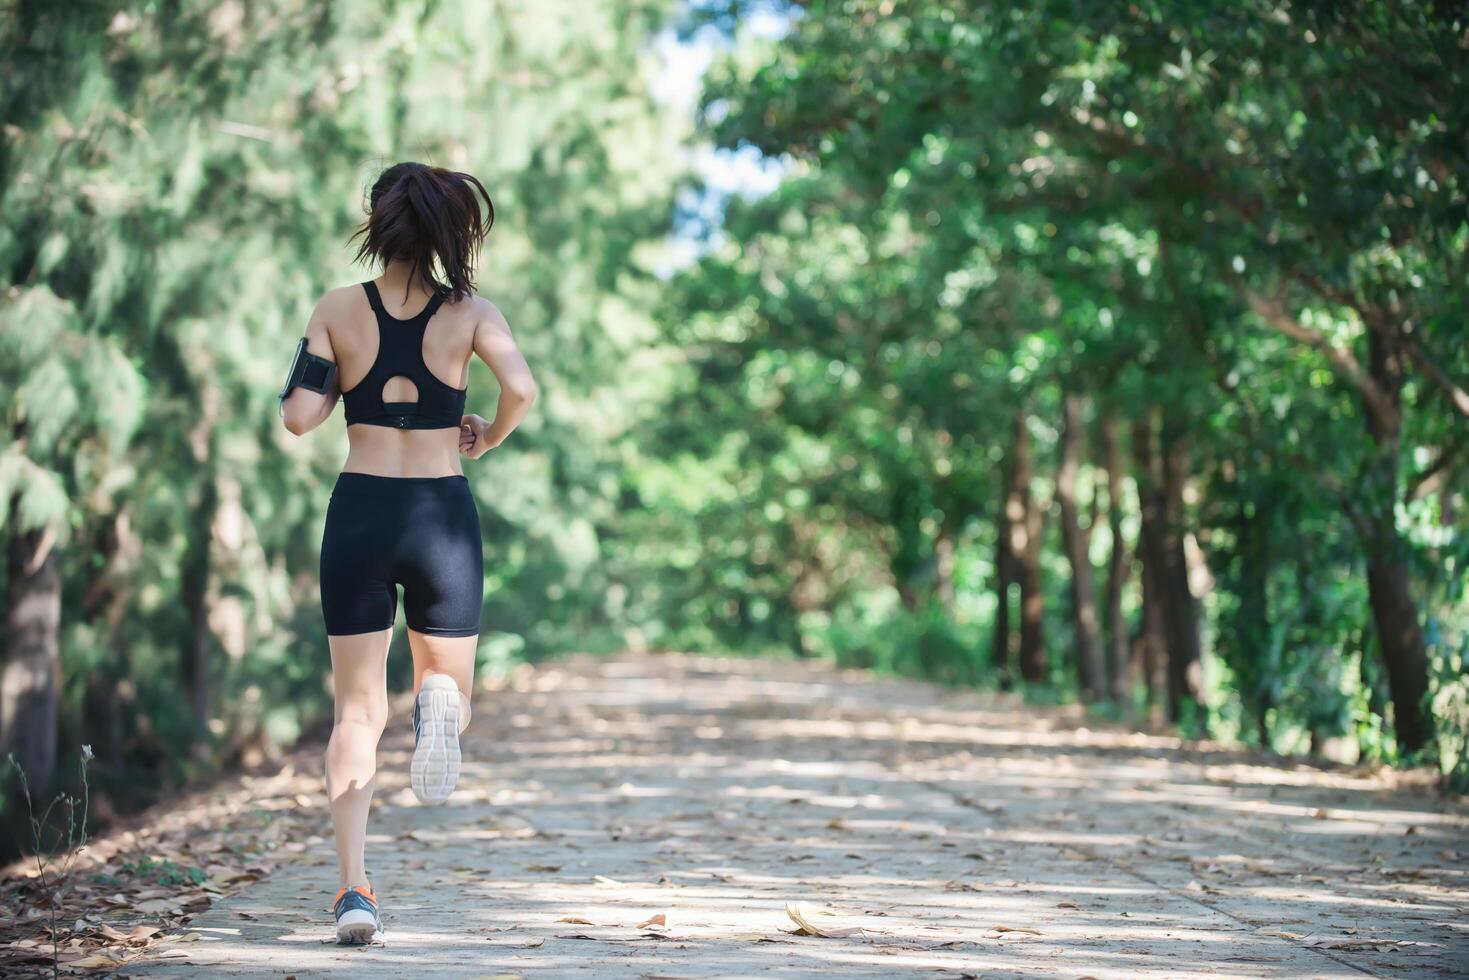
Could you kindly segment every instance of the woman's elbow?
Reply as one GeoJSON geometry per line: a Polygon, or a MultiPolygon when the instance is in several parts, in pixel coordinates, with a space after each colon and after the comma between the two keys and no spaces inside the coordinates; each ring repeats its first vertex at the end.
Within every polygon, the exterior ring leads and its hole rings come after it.
{"type": "Polygon", "coordinates": [[[538,387],[535,381],[529,377],[516,381],[508,387],[508,394],[518,403],[528,406],[535,402],[538,396],[538,387]]]}
{"type": "Polygon", "coordinates": [[[283,416],[283,424],[287,431],[296,436],[303,436],[315,428],[317,421],[298,412],[294,412],[288,407],[283,416]]]}

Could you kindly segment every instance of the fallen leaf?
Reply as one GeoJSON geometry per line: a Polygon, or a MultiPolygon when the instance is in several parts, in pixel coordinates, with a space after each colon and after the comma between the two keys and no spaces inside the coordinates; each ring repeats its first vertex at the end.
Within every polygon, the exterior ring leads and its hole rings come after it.
{"type": "Polygon", "coordinates": [[[659,913],[642,922],[638,923],[635,928],[643,929],[652,926],[667,926],[666,914],[659,913]]]}
{"type": "Polygon", "coordinates": [[[124,933],[105,923],[98,927],[98,933],[107,939],[115,942],[130,943],[146,942],[161,931],[158,927],[142,925],[135,926],[130,932],[124,933]]]}
{"type": "Polygon", "coordinates": [[[1042,937],[1043,933],[1034,929],[1023,927],[1012,927],[1000,925],[992,927],[986,935],[990,938],[994,938],[1000,935],[1010,933],[1025,934],[1042,937]]]}
{"type": "Polygon", "coordinates": [[[563,865],[559,864],[539,863],[525,865],[525,870],[532,872],[546,872],[551,873],[558,872],[562,869],[563,865]]]}
{"type": "Polygon", "coordinates": [[[62,966],[74,969],[91,969],[103,967],[115,967],[119,966],[119,961],[105,954],[99,953],[88,955],[75,959],[58,958],[62,966]]]}
{"type": "Polygon", "coordinates": [[[1400,949],[1412,947],[1444,947],[1442,943],[1408,940],[1392,940],[1377,938],[1351,939],[1343,939],[1327,937],[1307,937],[1305,943],[1307,947],[1339,950],[1380,949],[1400,949]]]}
{"type": "Polygon", "coordinates": [[[597,924],[588,919],[576,916],[566,916],[555,921],[564,923],[577,924],[594,925],[597,924]]]}
{"type": "Polygon", "coordinates": [[[818,927],[812,924],[799,903],[787,902],[785,906],[786,915],[798,926],[795,930],[781,928],[783,932],[794,935],[801,935],[828,938],[840,938],[860,933],[862,929],[854,927],[818,927]]]}
{"type": "Polygon", "coordinates": [[[132,906],[136,911],[146,914],[158,914],[171,912],[180,905],[175,899],[158,898],[136,903],[132,906]]]}

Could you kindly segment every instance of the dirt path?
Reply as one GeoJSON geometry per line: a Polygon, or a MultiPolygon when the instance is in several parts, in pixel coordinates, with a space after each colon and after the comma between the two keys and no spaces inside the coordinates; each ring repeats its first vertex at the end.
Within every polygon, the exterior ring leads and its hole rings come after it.
{"type": "Polygon", "coordinates": [[[1383,778],[1259,764],[1235,753],[1179,751],[1174,740],[1076,728],[1075,713],[1023,707],[1008,699],[792,664],[674,657],[562,661],[478,701],[462,788],[445,808],[419,807],[405,788],[411,737],[401,716],[381,758],[385,770],[368,863],[386,908],[387,945],[355,949],[332,945],[328,904],[336,883],[330,840],[313,835],[269,877],[201,914],[187,926],[197,941],[172,944],[124,967],[123,976],[319,977],[351,969],[355,977],[737,977],[741,976],[1246,977],[1469,976],[1469,812],[1426,793],[1388,790],[1383,778]],[[854,932],[830,937],[789,936],[786,902],[799,902],[813,926],[854,932]]]}

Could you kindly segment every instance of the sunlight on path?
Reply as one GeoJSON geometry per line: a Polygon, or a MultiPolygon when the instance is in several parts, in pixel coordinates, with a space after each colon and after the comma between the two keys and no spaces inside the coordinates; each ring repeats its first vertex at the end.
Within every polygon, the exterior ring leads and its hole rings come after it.
{"type": "Polygon", "coordinates": [[[126,967],[123,976],[372,977],[583,976],[645,978],[768,976],[1081,977],[1469,977],[1469,811],[1427,794],[1389,791],[1376,777],[1260,763],[1220,750],[1179,751],[1177,740],[1079,728],[1074,712],[1025,707],[1007,698],[845,673],[814,665],[668,656],[556,662],[478,700],[461,787],[446,807],[420,807],[405,787],[412,736],[399,718],[381,756],[384,771],[368,865],[386,907],[387,945],[353,949],[334,946],[328,909],[336,881],[330,840],[318,835],[268,878],[192,921],[201,941],[126,967]],[[807,922],[829,936],[795,936],[786,903],[800,903],[807,922]]]}

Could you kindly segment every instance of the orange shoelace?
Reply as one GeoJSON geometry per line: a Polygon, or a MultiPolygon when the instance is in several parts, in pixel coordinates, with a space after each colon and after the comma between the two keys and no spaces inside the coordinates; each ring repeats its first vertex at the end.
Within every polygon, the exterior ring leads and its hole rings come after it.
{"type": "MultiPolygon", "coordinates": [[[[377,903],[374,892],[370,886],[355,886],[351,889],[358,893],[370,901],[375,907],[377,903]]],[[[334,901],[334,905],[341,900],[348,890],[346,887],[342,887],[336,894],[334,901]]]]}

